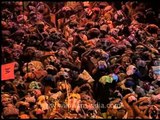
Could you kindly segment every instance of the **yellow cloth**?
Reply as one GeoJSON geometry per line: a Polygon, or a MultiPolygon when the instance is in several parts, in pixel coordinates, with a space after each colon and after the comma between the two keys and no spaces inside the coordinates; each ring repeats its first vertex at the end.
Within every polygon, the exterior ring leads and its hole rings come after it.
{"type": "Polygon", "coordinates": [[[90,83],[94,81],[94,80],[86,70],[84,70],[80,75],[79,73],[79,78],[83,79],[84,80],[85,80],[90,83]]]}
{"type": "Polygon", "coordinates": [[[104,113],[102,113],[103,118],[107,118],[107,116],[106,112],[104,113]]]}

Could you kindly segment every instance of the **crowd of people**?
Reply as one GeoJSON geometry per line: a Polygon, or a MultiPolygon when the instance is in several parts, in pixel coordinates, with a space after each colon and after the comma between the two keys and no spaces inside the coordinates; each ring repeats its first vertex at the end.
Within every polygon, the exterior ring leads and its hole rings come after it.
{"type": "Polygon", "coordinates": [[[14,72],[16,78],[3,81],[1,79],[1,104],[2,108],[1,115],[1,119],[54,119],[58,118],[71,119],[89,119],[93,118],[104,119],[160,119],[160,55],[160,10],[148,3],[136,1],[90,2],[77,2],[73,1],[67,2],[51,2],[27,1],[23,2],[17,1],[3,1],[1,13],[2,41],[2,55],[1,60],[3,64],[15,62],[14,72]]]}

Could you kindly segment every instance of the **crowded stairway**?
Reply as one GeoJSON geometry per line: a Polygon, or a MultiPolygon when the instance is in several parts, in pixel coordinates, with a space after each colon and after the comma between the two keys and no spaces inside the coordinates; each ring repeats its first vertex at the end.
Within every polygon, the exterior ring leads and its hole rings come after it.
{"type": "Polygon", "coordinates": [[[70,1],[66,2],[36,1],[1,1],[1,25],[2,35],[1,48],[2,52],[1,57],[1,105],[2,109],[1,114],[1,119],[91,119],[160,119],[160,29],[160,11],[159,7],[155,6],[150,2],[130,1],[113,1],[102,2],[98,1],[70,1]]]}

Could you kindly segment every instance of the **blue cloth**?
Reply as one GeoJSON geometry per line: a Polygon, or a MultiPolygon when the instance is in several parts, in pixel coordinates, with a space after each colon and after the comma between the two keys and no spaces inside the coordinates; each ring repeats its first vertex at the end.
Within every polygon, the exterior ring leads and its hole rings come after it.
{"type": "Polygon", "coordinates": [[[135,85],[136,84],[132,81],[129,80],[125,82],[125,86],[127,87],[131,87],[135,85]]]}
{"type": "Polygon", "coordinates": [[[134,74],[138,77],[141,78],[142,76],[142,75],[139,70],[136,70],[134,74]]]}
{"type": "Polygon", "coordinates": [[[152,72],[155,74],[160,75],[160,70],[156,70],[152,72]]]}
{"type": "Polygon", "coordinates": [[[106,62],[109,58],[109,54],[107,52],[106,54],[102,54],[102,57],[105,58],[106,62]]]}
{"type": "Polygon", "coordinates": [[[117,83],[118,81],[118,76],[117,75],[113,73],[112,75],[113,81],[114,79],[117,83]]]}
{"type": "Polygon", "coordinates": [[[98,68],[101,70],[105,70],[107,68],[103,65],[99,65],[98,68]]]}

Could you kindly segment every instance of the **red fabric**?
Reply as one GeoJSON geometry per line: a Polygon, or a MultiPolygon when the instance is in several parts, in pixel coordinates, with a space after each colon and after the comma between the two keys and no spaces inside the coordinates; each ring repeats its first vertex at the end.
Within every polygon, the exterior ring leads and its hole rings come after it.
{"type": "Polygon", "coordinates": [[[1,74],[2,77],[1,80],[5,80],[14,79],[15,78],[14,71],[15,62],[10,63],[6,64],[5,64],[1,66],[1,71],[2,69],[1,74]]]}

